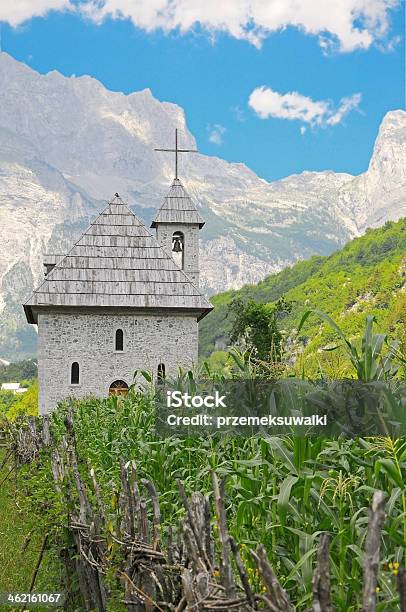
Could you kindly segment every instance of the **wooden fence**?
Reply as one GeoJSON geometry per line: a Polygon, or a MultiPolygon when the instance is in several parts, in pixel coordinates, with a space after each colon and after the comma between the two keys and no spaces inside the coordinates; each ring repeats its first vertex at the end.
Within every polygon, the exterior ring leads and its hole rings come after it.
{"type": "MultiPolygon", "coordinates": [[[[14,466],[34,460],[43,446],[48,446],[52,456],[52,469],[55,487],[67,510],[68,541],[61,552],[65,570],[66,610],[77,609],[77,599],[85,611],[114,609],[113,598],[129,612],[145,612],[221,611],[226,610],[239,611],[266,610],[270,612],[288,612],[296,609],[278,581],[263,545],[249,551],[257,569],[257,576],[253,581],[240,553],[240,548],[228,531],[226,514],[224,482],[212,473],[214,518],[207,497],[197,491],[188,497],[182,482],[178,481],[179,492],[185,511],[185,518],[176,528],[162,529],[159,495],[151,481],[138,478],[136,467],[132,462],[121,461],[120,489],[113,521],[111,510],[106,508],[94,470],[90,469],[88,486],[81,475],[77,457],[73,416],[70,412],[65,421],[66,435],[57,449],[52,443],[47,417],[40,420],[30,419],[27,428],[10,428],[9,455],[14,466]]],[[[385,516],[385,494],[377,490],[373,495],[364,552],[364,569],[362,612],[375,612],[376,606],[381,532],[385,516]]],[[[333,612],[329,551],[329,533],[320,535],[317,563],[313,578],[313,601],[308,609],[314,612],[333,612]]],[[[401,612],[406,612],[406,570],[400,567],[397,578],[401,612]]],[[[49,538],[46,534],[31,584],[32,591],[49,538]]]]}

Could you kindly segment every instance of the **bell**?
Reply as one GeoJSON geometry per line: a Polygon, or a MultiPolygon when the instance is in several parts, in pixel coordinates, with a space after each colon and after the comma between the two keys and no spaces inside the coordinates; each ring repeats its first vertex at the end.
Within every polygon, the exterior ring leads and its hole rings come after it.
{"type": "Polygon", "coordinates": [[[175,237],[172,251],[177,253],[182,252],[182,244],[180,238],[176,238],[175,237]]]}

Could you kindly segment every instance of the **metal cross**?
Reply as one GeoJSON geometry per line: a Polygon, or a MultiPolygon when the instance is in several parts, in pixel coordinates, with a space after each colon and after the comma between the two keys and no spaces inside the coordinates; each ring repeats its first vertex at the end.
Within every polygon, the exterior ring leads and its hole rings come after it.
{"type": "Polygon", "coordinates": [[[175,154],[175,179],[178,179],[178,153],[196,153],[199,151],[195,150],[179,149],[178,146],[178,129],[175,129],[175,149],[165,149],[157,148],[153,149],[156,151],[167,152],[174,152],[175,154]]]}

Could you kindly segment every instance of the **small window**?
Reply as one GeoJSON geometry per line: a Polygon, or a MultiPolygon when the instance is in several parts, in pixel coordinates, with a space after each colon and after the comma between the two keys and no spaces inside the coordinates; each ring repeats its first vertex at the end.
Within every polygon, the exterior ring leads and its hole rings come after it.
{"type": "Polygon", "coordinates": [[[158,364],[157,375],[158,384],[163,383],[165,379],[165,364],[163,363],[158,364]]]}
{"type": "Polygon", "coordinates": [[[79,363],[77,362],[73,362],[71,366],[71,384],[74,385],[78,385],[79,383],[79,363]]]}
{"type": "Polygon", "coordinates": [[[123,351],[124,349],[124,337],[123,330],[121,329],[117,329],[115,333],[115,350],[118,351],[123,351]]]}

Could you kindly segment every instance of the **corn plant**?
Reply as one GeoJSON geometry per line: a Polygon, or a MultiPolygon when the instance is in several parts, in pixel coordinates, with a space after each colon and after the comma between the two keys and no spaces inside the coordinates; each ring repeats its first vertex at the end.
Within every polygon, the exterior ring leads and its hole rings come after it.
{"type": "MultiPolygon", "coordinates": [[[[361,339],[361,346],[348,339],[343,331],[331,317],[325,313],[317,310],[308,310],[303,315],[298,328],[298,332],[302,329],[306,321],[312,314],[316,315],[329,325],[343,342],[343,346],[356,372],[358,380],[366,382],[380,380],[391,380],[397,373],[399,366],[394,362],[397,355],[398,343],[396,342],[389,343],[388,336],[385,334],[373,332],[373,326],[376,321],[375,316],[369,315],[366,318],[364,333],[361,339]]],[[[324,350],[334,350],[338,348],[338,345],[324,350]]]]}

